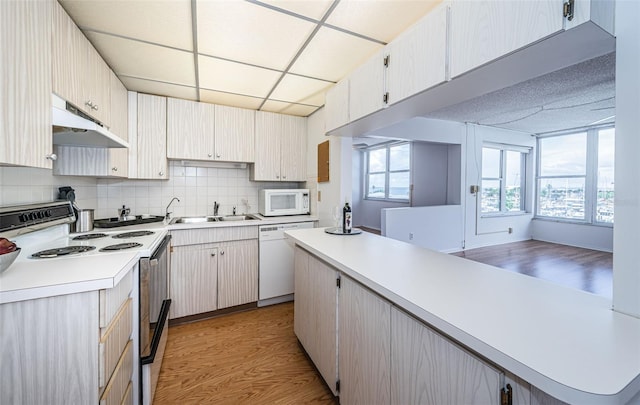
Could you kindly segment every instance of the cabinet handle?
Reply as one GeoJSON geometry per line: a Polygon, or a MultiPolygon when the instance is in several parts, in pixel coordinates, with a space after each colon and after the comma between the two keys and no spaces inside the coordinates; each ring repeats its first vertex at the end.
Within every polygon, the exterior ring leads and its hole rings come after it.
{"type": "Polygon", "coordinates": [[[116,167],[112,167],[112,169],[111,170],[115,172],[117,172],[118,168],[116,167]]]}
{"type": "Polygon", "coordinates": [[[96,104],[97,105],[93,105],[92,108],[93,109],[97,111],[98,109],[98,105],[96,104]]]}
{"type": "Polygon", "coordinates": [[[209,152],[208,157],[212,157],[212,154],[210,153],[209,152]]]}
{"type": "Polygon", "coordinates": [[[276,176],[276,179],[278,179],[280,178],[280,176],[276,174],[275,178],[276,176]]]}
{"type": "Polygon", "coordinates": [[[221,157],[220,154],[216,154],[216,158],[220,158],[221,157]]]}
{"type": "Polygon", "coordinates": [[[85,102],[85,105],[91,108],[92,110],[93,108],[93,102],[92,104],[91,100],[89,100],[85,102]]]}
{"type": "Polygon", "coordinates": [[[224,255],[224,251],[220,251],[220,255],[224,255]]]}
{"type": "Polygon", "coordinates": [[[286,176],[285,175],[281,176],[284,178],[282,179],[286,179],[286,176]]]}
{"type": "Polygon", "coordinates": [[[164,176],[164,172],[162,170],[158,173],[159,175],[160,176],[164,176]]]}
{"type": "Polygon", "coordinates": [[[211,253],[211,256],[214,257],[216,256],[216,253],[211,253]]]}
{"type": "Polygon", "coordinates": [[[50,153],[52,154],[48,154],[44,157],[47,157],[45,158],[52,161],[56,161],[57,159],[57,155],[54,153],[50,153]]]}

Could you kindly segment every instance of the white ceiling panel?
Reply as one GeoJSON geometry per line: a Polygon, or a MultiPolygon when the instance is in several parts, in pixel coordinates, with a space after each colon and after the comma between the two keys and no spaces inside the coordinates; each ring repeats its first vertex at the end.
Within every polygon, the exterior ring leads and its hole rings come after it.
{"type": "Polygon", "coordinates": [[[181,51],[127,39],[87,31],[87,36],[97,49],[110,67],[119,75],[131,76],[191,86],[195,86],[195,78],[193,53],[181,51]]]}
{"type": "Polygon", "coordinates": [[[442,0],[439,0],[350,0],[341,0],[326,21],[329,24],[385,42],[389,42],[405,29],[425,15],[442,0]]]}
{"type": "Polygon", "coordinates": [[[314,28],[315,24],[249,2],[231,1],[198,1],[197,5],[198,21],[198,53],[281,70],[286,68],[314,28]]]}
{"type": "Polygon", "coordinates": [[[377,51],[382,48],[382,45],[369,41],[332,29],[322,27],[289,71],[298,74],[336,82],[340,80],[356,67],[377,51]]]}
{"type": "Polygon", "coordinates": [[[306,17],[312,18],[319,21],[324,15],[333,2],[332,0],[309,0],[305,1],[301,0],[262,0],[262,2],[306,17]]]}
{"type": "Polygon", "coordinates": [[[310,115],[320,107],[314,107],[305,105],[297,104],[292,104],[281,111],[281,113],[291,115],[306,117],[310,115]]]}
{"type": "Polygon", "coordinates": [[[136,78],[121,76],[120,79],[126,88],[131,91],[135,91],[144,93],[171,97],[190,100],[197,100],[197,92],[194,87],[190,87],[136,78]]]}
{"type": "Polygon", "coordinates": [[[191,4],[189,0],[140,1],[86,0],[61,0],[61,4],[79,27],[115,34],[187,50],[193,50],[192,39],[191,4]]]}
{"type": "Polygon", "coordinates": [[[279,113],[286,108],[292,105],[290,103],[271,100],[267,100],[264,104],[260,109],[261,111],[265,111],[279,113]]]}
{"type": "Polygon", "coordinates": [[[324,104],[324,94],[327,89],[333,85],[333,83],[299,76],[295,75],[287,74],[275,89],[270,98],[277,100],[298,103],[302,103],[304,99],[306,104],[312,104],[316,106],[320,106],[324,104]]]}
{"type": "Polygon", "coordinates": [[[199,63],[200,87],[205,89],[219,91],[257,97],[266,97],[269,92],[281,74],[275,71],[217,59],[204,56],[199,56],[199,63]]]}
{"type": "Polygon", "coordinates": [[[263,100],[262,98],[251,97],[234,94],[206,90],[202,89],[200,92],[200,101],[205,102],[242,108],[257,110],[261,104],[263,100]]]}

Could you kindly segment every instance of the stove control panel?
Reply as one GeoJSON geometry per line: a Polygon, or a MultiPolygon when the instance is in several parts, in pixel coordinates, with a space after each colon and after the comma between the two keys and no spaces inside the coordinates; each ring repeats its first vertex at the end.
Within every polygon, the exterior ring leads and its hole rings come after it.
{"type": "Polygon", "coordinates": [[[70,202],[67,201],[63,202],[56,202],[8,207],[4,207],[0,208],[0,232],[5,232],[34,226],[38,229],[63,223],[69,223],[75,221],[75,215],[70,202]]]}

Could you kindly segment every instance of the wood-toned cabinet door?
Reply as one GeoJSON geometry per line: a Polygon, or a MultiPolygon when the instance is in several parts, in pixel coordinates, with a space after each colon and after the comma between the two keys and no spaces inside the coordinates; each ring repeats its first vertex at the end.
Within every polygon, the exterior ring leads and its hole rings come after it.
{"type": "MultiPolygon", "coordinates": [[[[111,120],[110,131],[125,141],[128,140],[128,101],[127,90],[115,74],[110,70],[110,85],[111,89],[110,94],[111,106],[110,110],[111,120]]],[[[122,177],[128,177],[128,168],[129,152],[127,148],[113,148],[109,150],[109,164],[107,168],[107,172],[109,176],[122,177]]]]}
{"type": "Polygon", "coordinates": [[[330,131],[344,125],[348,124],[350,119],[349,108],[349,78],[344,78],[327,91],[325,105],[325,131],[330,131]]]}
{"type": "Polygon", "coordinates": [[[247,240],[245,241],[227,242],[218,245],[218,309],[225,308],[258,301],[258,240],[247,240]]]}
{"type": "Polygon", "coordinates": [[[312,303],[312,287],[310,283],[309,266],[309,259],[310,255],[304,250],[296,245],[294,253],[294,332],[300,342],[308,353],[310,349],[310,340],[314,336],[312,328],[312,316],[313,310],[312,303]]]}
{"type": "Polygon", "coordinates": [[[451,4],[450,23],[450,69],[452,78],[562,30],[563,26],[563,0],[511,1],[477,0],[473,1],[463,0],[453,0],[451,4]]]}
{"type": "Polygon", "coordinates": [[[342,276],[339,292],[339,345],[340,402],[345,405],[356,404],[389,404],[391,399],[390,395],[391,351],[391,304],[347,277],[342,276]]]}
{"type": "Polygon", "coordinates": [[[377,53],[366,62],[356,69],[349,77],[350,86],[349,97],[349,109],[350,121],[354,121],[364,116],[380,110],[384,107],[383,98],[385,90],[384,85],[384,63],[385,50],[377,53]]]}
{"type": "Polygon", "coordinates": [[[393,308],[391,312],[391,357],[392,361],[391,372],[391,403],[460,404],[476,403],[481,404],[496,404],[500,402],[500,372],[486,364],[400,310],[393,308]]]}
{"type": "Polygon", "coordinates": [[[166,123],[167,125],[166,115],[167,111],[166,104],[166,97],[143,94],[137,94],[137,178],[146,179],[167,179],[168,177],[166,123]]]}
{"type": "Polygon", "coordinates": [[[306,118],[284,115],[282,117],[281,148],[282,152],[281,157],[281,181],[306,181],[306,158],[307,154],[306,147],[306,118]]]}
{"type": "Polygon", "coordinates": [[[168,158],[177,159],[211,160],[215,159],[214,137],[215,133],[215,106],[211,104],[171,98],[167,98],[167,149],[166,153],[168,158]]]}
{"type": "Polygon", "coordinates": [[[404,32],[389,45],[390,60],[387,72],[389,99],[389,105],[444,82],[446,79],[446,55],[447,40],[446,36],[447,12],[447,3],[443,3],[424,17],[414,25],[404,32]]]}
{"type": "Polygon", "coordinates": [[[83,94],[81,88],[84,84],[84,80],[79,80],[82,76],[85,63],[85,54],[82,41],[85,40],[81,32],[60,4],[56,1],[52,2],[53,12],[52,43],[52,92],[80,108],[83,104],[82,100],[83,94]]]}
{"type": "Polygon", "coordinates": [[[83,88],[84,92],[84,102],[82,107],[86,113],[93,117],[107,126],[111,126],[110,117],[110,90],[111,86],[110,81],[110,69],[89,41],[82,35],[83,43],[86,54],[86,58],[84,74],[85,79],[83,88]]]}
{"type": "Polygon", "coordinates": [[[171,255],[170,294],[172,301],[170,319],[217,310],[217,281],[218,249],[205,245],[186,246],[174,247],[171,255]]]}
{"type": "Polygon", "coordinates": [[[51,118],[51,102],[52,80],[51,64],[52,6],[58,6],[57,2],[13,1],[0,1],[0,93],[2,98],[0,102],[0,163],[4,164],[45,168],[52,168],[52,162],[46,158],[52,151],[51,118]]]}
{"type": "Polygon", "coordinates": [[[282,127],[282,115],[276,113],[257,111],[255,118],[255,163],[252,169],[252,180],[261,181],[279,181],[281,175],[280,171],[281,147],[280,143],[282,127]]]}
{"type": "Polygon", "coordinates": [[[239,108],[217,105],[215,105],[215,160],[235,162],[255,162],[255,111],[239,108]]]}

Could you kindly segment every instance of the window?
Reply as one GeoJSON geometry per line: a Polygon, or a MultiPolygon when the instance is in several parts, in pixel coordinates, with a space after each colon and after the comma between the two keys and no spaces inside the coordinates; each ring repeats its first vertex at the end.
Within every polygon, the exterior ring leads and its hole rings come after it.
{"type": "Polygon", "coordinates": [[[591,223],[613,223],[613,205],[614,135],[615,131],[612,127],[605,129],[591,129],[584,131],[538,138],[539,161],[537,183],[537,216],[591,223]]]}
{"type": "Polygon", "coordinates": [[[398,143],[372,149],[366,151],[367,172],[365,178],[366,198],[371,199],[408,201],[410,190],[410,143],[398,143]]]}
{"type": "Polygon", "coordinates": [[[511,213],[524,211],[525,169],[527,148],[505,145],[485,145],[482,149],[482,172],[481,195],[481,213],[486,214],[511,213]]]}

